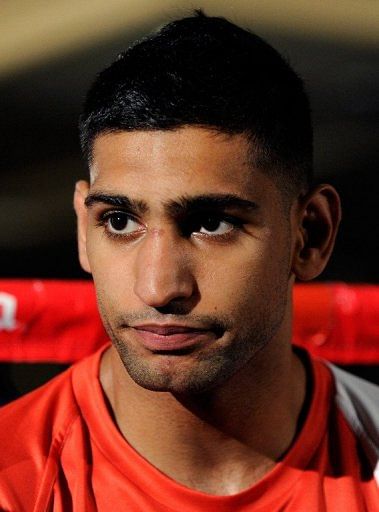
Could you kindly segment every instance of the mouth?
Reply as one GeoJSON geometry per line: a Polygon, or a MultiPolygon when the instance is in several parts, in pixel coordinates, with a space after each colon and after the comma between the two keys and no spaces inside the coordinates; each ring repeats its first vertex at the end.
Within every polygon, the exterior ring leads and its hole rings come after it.
{"type": "Polygon", "coordinates": [[[151,324],[147,325],[131,326],[138,340],[144,347],[150,351],[155,352],[173,353],[179,351],[191,349],[201,344],[214,340],[216,336],[215,332],[211,330],[194,327],[190,327],[181,325],[166,325],[151,324]]]}

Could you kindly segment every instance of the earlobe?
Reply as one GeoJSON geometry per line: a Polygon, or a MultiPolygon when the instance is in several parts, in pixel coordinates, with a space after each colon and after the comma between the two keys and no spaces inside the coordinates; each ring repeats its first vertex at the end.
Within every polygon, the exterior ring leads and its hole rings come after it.
{"type": "Polygon", "coordinates": [[[305,281],[310,280],[318,276],[324,269],[329,259],[333,249],[337,232],[341,217],[341,209],[339,196],[335,189],[330,185],[321,185],[311,190],[301,201],[297,221],[296,243],[294,248],[292,270],[297,278],[305,281]]]}
{"type": "Polygon", "coordinates": [[[78,252],[80,264],[84,271],[91,273],[91,271],[87,255],[87,249],[86,245],[87,239],[88,213],[85,204],[85,200],[87,196],[89,188],[88,182],[81,180],[76,183],[74,195],[74,207],[77,218],[77,230],[78,252]]]}

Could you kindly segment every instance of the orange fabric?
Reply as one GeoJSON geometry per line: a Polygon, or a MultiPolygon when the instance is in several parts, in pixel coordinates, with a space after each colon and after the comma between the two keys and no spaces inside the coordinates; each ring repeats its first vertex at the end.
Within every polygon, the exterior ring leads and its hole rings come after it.
{"type": "Polygon", "coordinates": [[[43,387],[4,407],[0,415],[0,510],[16,512],[92,512],[97,510],[107,512],[197,512],[201,511],[218,512],[342,512],[379,511],[379,497],[377,487],[368,470],[366,461],[351,430],[333,402],[333,380],[330,372],[321,361],[313,361],[313,395],[307,419],[296,441],[285,457],[259,483],[236,495],[224,497],[212,496],[186,488],[167,477],[148,463],[124,440],[114,424],[108,411],[98,378],[98,370],[102,349],[65,372],[43,387]]]}

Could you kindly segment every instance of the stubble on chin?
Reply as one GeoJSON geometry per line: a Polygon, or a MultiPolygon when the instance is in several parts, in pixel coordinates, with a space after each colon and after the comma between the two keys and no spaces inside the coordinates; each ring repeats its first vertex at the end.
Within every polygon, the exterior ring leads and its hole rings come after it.
{"type": "Polygon", "coordinates": [[[215,317],[201,317],[204,323],[207,318],[208,326],[212,321],[224,334],[200,349],[191,351],[182,355],[168,355],[152,354],[144,355],[142,350],[127,341],[127,330],[121,328],[123,324],[141,319],[142,315],[138,314],[117,317],[112,324],[99,301],[99,306],[104,325],[116,349],[126,371],[136,384],[151,391],[168,392],[178,395],[195,395],[208,392],[221,385],[242,368],[263,348],[270,342],[283,319],[285,308],[284,303],[268,314],[258,315],[255,324],[247,323],[235,335],[231,319],[215,319],[215,317]]]}

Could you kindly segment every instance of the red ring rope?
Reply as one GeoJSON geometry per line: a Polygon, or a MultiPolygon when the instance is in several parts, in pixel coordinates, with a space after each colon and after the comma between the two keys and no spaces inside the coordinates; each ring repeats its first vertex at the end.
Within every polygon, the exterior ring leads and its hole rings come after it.
{"type": "MultiPolygon", "coordinates": [[[[98,315],[94,290],[92,283],[87,281],[32,280],[6,280],[0,280],[0,361],[23,362],[49,362],[66,363],[76,361],[89,354],[106,341],[107,338],[98,315]]],[[[293,339],[295,344],[306,347],[313,354],[337,363],[346,364],[379,364],[379,286],[369,285],[349,285],[341,283],[296,284],[294,295],[294,328],[293,339]]]]}

